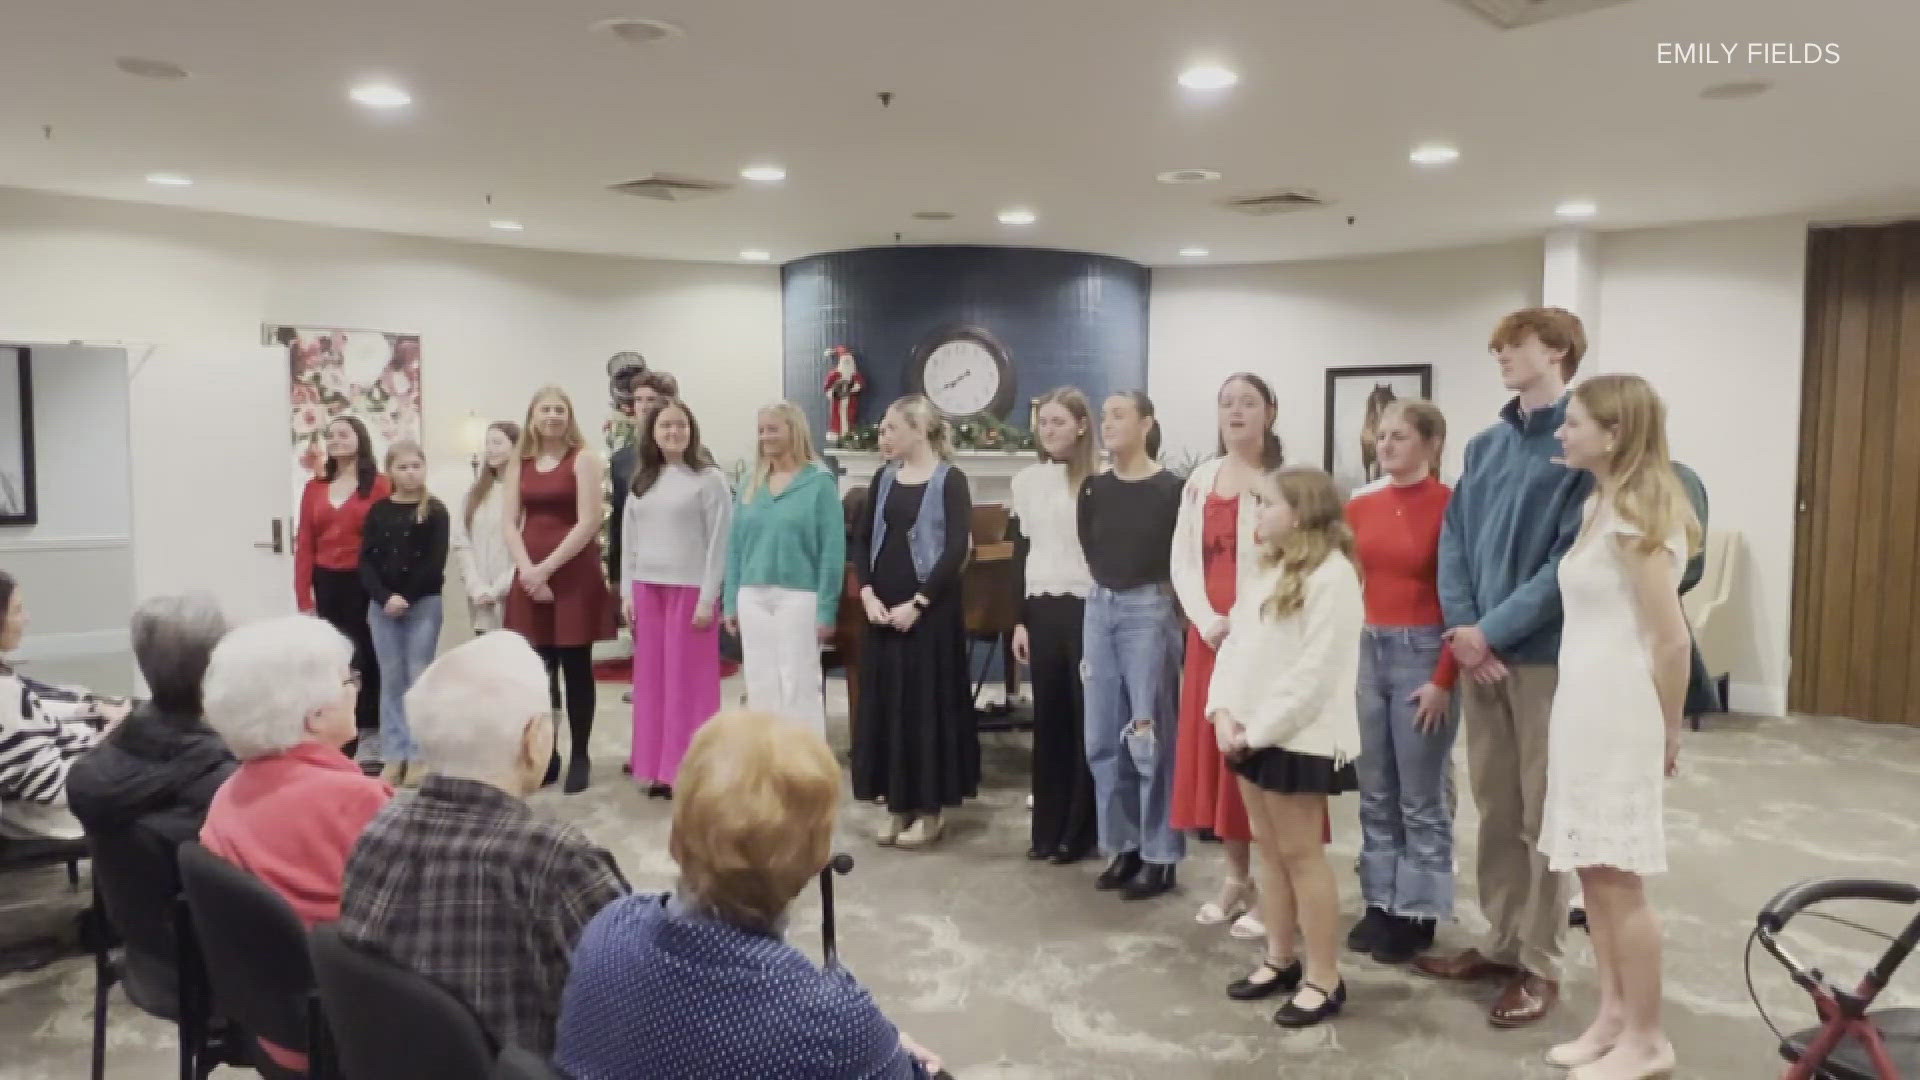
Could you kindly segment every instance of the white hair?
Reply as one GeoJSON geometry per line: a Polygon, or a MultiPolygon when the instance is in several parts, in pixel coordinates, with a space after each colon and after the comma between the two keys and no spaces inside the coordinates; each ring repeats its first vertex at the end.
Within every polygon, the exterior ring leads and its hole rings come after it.
{"type": "Polygon", "coordinates": [[[421,749],[422,760],[437,773],[488,781],[512,775],[528,720],[551,711],[547,675],[540,657],[519,633],[502,630],[489,632],[442,655],[419,676],[403,700],[410,733],[421,749]]]}
{"type": "Polygon", "coordinates": [[[262,620],[233,629],[218,643],[209,659],[203,689],[206,722],[221,736],[234,754],[243,761],[287,750],[307,740],[306,719],[312,712],[340,699],[351,668],[353,649],[348,639],[328,623],[309,615],[290,615],[262,620]]]}

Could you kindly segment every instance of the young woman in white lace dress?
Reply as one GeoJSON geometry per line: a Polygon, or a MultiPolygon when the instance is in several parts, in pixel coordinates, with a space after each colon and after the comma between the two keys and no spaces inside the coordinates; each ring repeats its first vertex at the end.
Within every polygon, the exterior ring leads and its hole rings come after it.
{"type": "Polygon", "coordinates": [[[1580,534],[1557,568],[1565,621],[1549,734],[1548,783],[1539,847],[1554,871],[1577,870],[1584,892],[1600,987],[1599,1011],[1584,1034],[1547,1052],[1549,1063],[1572,1068],[1575,1080],[1645,1080],[1672,1075],[1674,1052],[1661,1027],[1661,930],[1643,890],[1643,875],[1666,871],[1662,787],[1676,764],[1682,707],[1688,675],[1690,636],[1678,599],[1678,578],[1701,532],[1669,460],[1663,404],[1645,380],[1631,374],[1593,376],[1573,391],[1560,436],[1568,466],[1591,471],[1597,480],[1580,534]]]}

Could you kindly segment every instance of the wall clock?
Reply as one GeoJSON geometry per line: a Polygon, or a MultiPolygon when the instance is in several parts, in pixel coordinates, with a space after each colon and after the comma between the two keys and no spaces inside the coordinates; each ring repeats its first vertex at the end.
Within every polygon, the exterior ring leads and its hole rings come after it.
{"type": "Polygon", "coordinates": [[[1014,376],[1005,350],[993,336],[978,327],[950,327],[930,335],[916,348],[910,364],[909,383],[912,390],[925,394],[936,408],[951,419],[988,414],[1004,420],[1013,400],[1014,376]]]}

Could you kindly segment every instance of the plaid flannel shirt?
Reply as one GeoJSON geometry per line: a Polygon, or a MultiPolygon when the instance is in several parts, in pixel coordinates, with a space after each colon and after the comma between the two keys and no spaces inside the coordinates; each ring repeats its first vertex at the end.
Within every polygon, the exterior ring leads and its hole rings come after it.
{"type": "Polygon", "coordinates": [[[384,954],[452,991],[469,1005],[499,1044],[549,1053],[573,950],[585,925],[607,904],[630,891],[611,855],[571,825],[538,819],[522,801],[484,782],[432,775],[414,792],[395,799],[376,816],[360,838],[347,865],[339,929],[346,939],[384,954]]]}

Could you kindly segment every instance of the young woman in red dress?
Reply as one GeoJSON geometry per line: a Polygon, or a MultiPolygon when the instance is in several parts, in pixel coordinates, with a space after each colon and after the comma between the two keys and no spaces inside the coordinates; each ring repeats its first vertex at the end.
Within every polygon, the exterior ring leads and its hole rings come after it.
{"type": "Polygon", "coordinates": [[[1258,549],[1252,532],[1259,513],[1258,480],[1282,466],[1282,445],[1273,430],[1278,404],[1268,384],[1256,374],[1238,373],[1225,380],[1217,396],[1219,456],[1196,467],[1186,483],[1173,540],[1171,563],[1173,586],[1188,623],[1171,823],[1178,830],[1208,830],[1223,842],[1229,866],[1220,894],[1200,907],[1195,920],[1207,926],[1230,922],[1235,937],[1258,938],[1265,932],[1258,915],[1250,868],[1252,834],[1236,780],[1223,758],[1205,711],[1211,675],[1239,584],[1253,568],[1258,549]]]}
{"type": "MultiPolygon", "coordinates": [[[[563,685],[572,746],[564,791],[572,794],[588,787],[591,769],[588,751],[596,704],[591,655],[592,644],[615,636],[616,604],[603,575],[599,539],[604,463],[587,447],[568,395],[556,385],[537,390],[530,404],[517,450],[518,468],[507,467],[504,522],[517,573],[505,606],[504,627],[522,634],[539,652],[552,678],[557,673],[563,685]]],[[[557,744],[547,778],[550,783],[560,770],[557,744]]]]}

